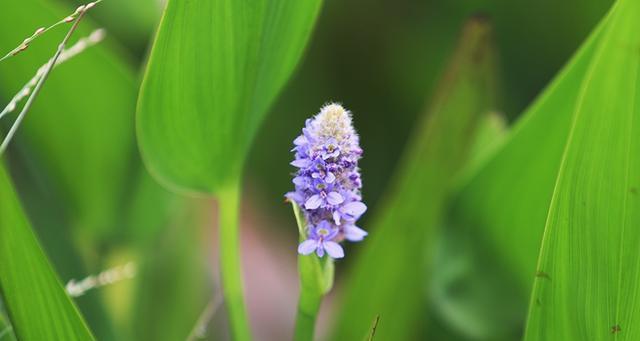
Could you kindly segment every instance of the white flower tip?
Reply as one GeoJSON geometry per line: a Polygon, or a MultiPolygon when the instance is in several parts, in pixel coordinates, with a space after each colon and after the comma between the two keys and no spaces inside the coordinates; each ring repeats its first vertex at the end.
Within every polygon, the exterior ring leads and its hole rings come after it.
{"type": "Polygon", "coordinates": [[[42,34],[45,30],[45,27],[41,27],[39,28],[35,31],[34,35],[38,35],[42,34]]]}
{"type": "Polygon", "coordinates": [[[351,136],[355,134],[352,124],[351,113],[338,103],[329,103],[321,108],[320,112],[315,119],[320,134],[328,137],[332,137],[338,140],[351,136]]]}
{"type": "Polygon", "coordinates": [[[330,122],[338,122],[348,120],[350,124],[350,119],[349,112],[341,105],[337,103],[329,103],[322,107],[318,118],[330,122]]]}
{"type": "Polygon", "coordinates": [[[326,104],[321,108],[321,112],[332,112],[340,114],[347,111],[342,105],[338,103],[333,102],[331,103],[326,104]]]}

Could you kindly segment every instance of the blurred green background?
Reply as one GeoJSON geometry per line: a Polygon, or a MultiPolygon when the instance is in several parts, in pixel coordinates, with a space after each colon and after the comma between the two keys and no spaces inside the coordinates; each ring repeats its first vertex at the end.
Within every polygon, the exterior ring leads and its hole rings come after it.
{"type": "MultiPolygon", "coordinates": [[[[146,56],[163,4],[155,0],[104,0],[82,25],[81,33],[87,34],[92,27],[105,27],[109,39],[55,70],[9,151],[10,168],[20,195],[43,244],[62,280],[77,279],[132,261],[139,265],[136,278],[89,292],[76,300],[98,339],[177,340],[188,334],[208,301],[217,301],[209,283],[218,283],[210,264],[216,258],[211,230],[215,204],[203,199],[184,199],[164,191],[145,173],[138,155],[133,132],[136,96],[146,56]]],[[[612,1],[445,1],[326,0],[304,59],[257,135],[246,169],[243,248],[251,318],[263,339],[287,339],[298,296],[286,294],[295,289],[295,225],[289,205],[283,205],[283,194],[291,188],[290,145],[306,120],[328,101],[338,101],[353,112],[365,154],[361,164],[364,181],[364,196],[371,212],[384,205],[387,190],[404,147],[421,118],[468,17],[481,14],[492,24],[499,69],[499,103],[495,109],[512,122],[555,75],[611,5],[612,1]],[[263,296],[270,293],[285,302],[281,318],[273,317],[263,296]]],[[[39,27],[53,23],[72,11],[81,1],[9,0],[0,5],[0,48],[9,51],[39,27]]],[[[65,31],[60,28],[35,41],[27,51],[0,64],[0,98],[5,104],[51,55],[65,31]]],[[[226,338],[224,313],[215,313],[209,335],[226,338]]],[[[436,317],[431,333],[465,338],[436,317]]],[[[336,291],[339,295],[341,273],[346,273],[354,257],[339,262],[336,291]]],[[[348,248],[348,254],[356,254],[362,245],[348,248]]],[[[361,226],[367,228],[369,214],[364,216],[361,226]]],[[[5,132],[9,124],[4,118],[0,125],[5,132]]],[[[327,324],[328,305],[321,325],[327,324]]]]}

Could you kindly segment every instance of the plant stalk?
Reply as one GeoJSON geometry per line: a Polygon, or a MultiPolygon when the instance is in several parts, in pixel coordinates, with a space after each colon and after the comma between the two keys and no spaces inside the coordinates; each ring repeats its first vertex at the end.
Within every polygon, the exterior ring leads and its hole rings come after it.
{"type": "Polygon", "coordinates": [[[239,217],[241,186],[239,179],[222,187],[218,194],[219,204],[220,260],[221,277],[223,294],[228,313],[233,340],[242,341],[246,341],[251,340],[251,333],[248,319],[244,303],[240,251],[239,228],[239,217]]]}
{"type": "Polygon", "coordinates": [[[315,325],[322,298],[322,296],[309,290],[305,290],[302,286],[301,288],[294,334],[294,341],[311,341],[314,337],[315,325]]]}

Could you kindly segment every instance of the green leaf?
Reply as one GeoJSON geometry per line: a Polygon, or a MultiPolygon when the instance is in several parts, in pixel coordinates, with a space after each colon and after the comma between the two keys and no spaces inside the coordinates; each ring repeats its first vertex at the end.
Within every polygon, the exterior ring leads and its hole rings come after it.
{"type": "MultiPolygon", "coordinates": [[[[98,232],[103,236],[119,225],[117,219],[123,200],[124,187],[128,184],[128,172],[135,151],[134,136],[134,118],[136,87],[133,69],[119,53],[115,42],[108,39],[90,48],[53,70],[12,144],[15,148],[27,148],[29,157],[35,159],[43,172],[51,179],[51,188],[60,194],[71,225],[93,233],[98,232]]],[[[65,7],[50,1],[25,0],[3,3],[0,24],[0,47],[9,48],[20,42],[36,28],[56,22],[73,12],[75,8],[65,7]]],[[[62,26],[48,32],[30,45],[28,49],[16,56],[0,63],[0,95],[6,99],[11,98],[54,53],[69,26],[62,26]]],[[[84,18],[72,41],[88,35],[95,27],[89,18],[84,18]]],[[[102,3],[90,11],[100,11],[102,3]]]]}
{"type": "Polygon", "coordinates": [[[491,112],[482,118],[477,129],[475,140],[470,147],[469,156],[460,175],[456,178],[456,184],[466,184],[469,178],[476,174],[478,169],[481,169],[484,164],[490,160],[498,149],[504,143],[509,132],[506,121],[503,115],[497,112],[491,112]]]}
{"type": "MultiPolygon", "coordinates": [[[[514,319],[518,324],[522,318],[513,307],[503,304],[497,309],[486,310],[487,306],[497,306],[496,302],[506,301],[510,292],[509,283],[501,282],[500,269],[495,270],[474,264],[470,250],[475,250],[473,241],[445,225],[436,241],[434,264],[429,285],[430,295],[433,305],[434,330],[430,329],[429,335],[439,340],[457,340],[464,336],[474,339],[491,339],[497,341],[496,335],[503,335],[503,330],[512,327],[514,319]],[[499,292],[502,296],[497,299],[488,293],[499,292]],[[446,327],[452,330],[442,329],[438,330],[438,327],[446,327]],[[461,335],[450,335],[451,331],[461,335]]],[[[495,111],[480,120],[469,156],[460,175],[456,177],[453,192],[456,186],[466,182],[487,161],[504,142],[508,132],[504,118],[495,111]]]]}
{"type": "MultiPolygon", "coordinates": [[[[153,207],[140,207],[140,217],[135,218],[136,222],[151,226],[155,232],[155,238],[145,238],[146,242],[140,248],[143,252],[139,259],[140,269],[137,276],[137,285],[134,304],[130,320],[130,340],[155,340],[160,341],[185,340],[194,327],[199,316],[211,298],[221,288],[212,286],[210,277],[211,267],[208,257],[211,245],[209,229],[212,223],[212,201],[199,198],[184,198],[165,191],[163,196],[157,196],[153,207]],[[159,212],[164,220],[156,220],[153,215],[159,212]],[[146,220],[140,219],[144,216],[146,220]]],[[[151,189],[152,193],[157,193],[156,189],[151,189]]],[[[152,184],[161,187],[156,182],[152,184]]]]}
{"type": "MultiPolygon", "coordinates": [[[[475,243],[476,249],[469,257],[475,269],[505,269],[499,282],[512,284],[519,293],[519,315],[524,315],[527,298],[533,284],[525,339],[531,340],[574,340],[637,339],[640,335],[634,306],[637,302],[634,295],[639,277],[637,246],[640,239],[637,230],[629,227],[639,223],[638,204],[634,193],[638,183],[638,141],[633,130],[638,112],[636,104],[639,55],[637,49],[639,24],[632,16],[640,10],[636,1],[620,1],[598,27],[573,59],[523,117],[502,149],[473,178],[460,194],[452,212],[454,226],[475,243]]],[[[493,288],[494,303],[499,311],[502,301],[509,301],[499,286],[493,288]]],[[[476,315],[487,314],[477,310],[476,315]]]]}
{"type": "Polygon", "coordinates": [[[640,56],[637,44],[640,38],[639,2],[622,0],[614,6],[610,18],[596,44],[594,53],[581,82],[576,84],[578,96],[571,104],[572,119],[553,192],[543,235],[529,311],[525,340],[608,340],[613,339],[636,340],[640,338],[640,298],[636,296],[640,281],[640,228],[640,199],[637,192],[640,185],[640,141],[638,129],[640,107],[637,100],[640,96],[640,56]]]}
{"type": "Polygon", "coordinates": [[[334,338],[341,340],[361,339],[369,329],[376,315],[380,315],[380,322],[376,334],[376,340],[399,340],[412,339],[416,328],[427,319],[425,315],[427,275],[433,235],[454,176],[464,164],[482,118],[490,109],[494,95],[494,68],[489,25],[482,19],[474,18],[466,26],[456,52],[442,80],[426,121],[419,127],[404,156],[401,167],[394,177],[395,186],[384,196],[387,201],[374,219],[369,238],[362,243],[364,250],[354,252],[359,257],[347,282],[341,311],[336,320],[338,324],[334,338]]]}
{"type": "Polygon", "coordinates": [[[577,85],[582,79],[594,51],[594,45],[600,34],[598,28],[568,65],[563,69],[552,83],[527,111],[512,130],[500,149],[471,177],[456,196],[452,209],[450,225],[477,242],[487,242],[480,247],[484,250],[496,250],[494,256],[501,262],[492,266],[508,267],[508,272],[516,276],[517,285],[522,292],[528,293],[550,199],[571,119],[571,112],[578,93],[577,85]]]}
{"type": "Polygon", "coordinates": [[[140,147],[147,167],[158,180],[174,189],[191,192],[215,193],[221,185],[238,177],[249,145],[268,108],[291,74],[301,55],[320,8],[321,0],[288,1],[284,0],[261,1],[239,0],[207,1],[183,0],[169,0],[150,57],[138,104],[137,128],[140,147]]]}
{"type": "Polygon", "coordinates": [[[442,245],[436,269],[435,302],[444,318],[464,334],[475,338],[494,339],[519,336],[526,310],[544,225],[565,142],[567,138],[579,86],[594,54],[596,44],[606,23],[606,18],[571,61],[527,111],[513,129],[497,153],[472,175],[454,200],[442,245]],[[498,308],[487,311],[486,304],[491,304],[498,308]],[[464,285],[471,280],[477,283],[472,286],[464,285]]]}
{"type": "Polygon", "coordinates": [[[10,323],[7,319],[4,314],[4,312],[0,312],[0,341],[14,341],[16,340],[15,335],[13,331],[13,328],[10,323]]]}
{"type": "Polygon", "coordinates": [[[92,336],[80,314],[66,293],[38,242],[23,211],[4,166],[0,164],[0,289],[16,335],[20,340],[93,340],[92,336]]]}

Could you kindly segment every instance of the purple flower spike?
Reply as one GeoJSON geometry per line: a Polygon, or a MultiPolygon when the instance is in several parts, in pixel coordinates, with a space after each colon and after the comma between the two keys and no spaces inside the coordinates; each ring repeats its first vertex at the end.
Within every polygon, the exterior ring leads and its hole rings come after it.
{"type": "Polygon", "coordinates": [[[306,229],[308,238],[299,245],[298,252],[305,255],[315,252],[320,258],[326,253],[331,258],[344,258],[344,252],[339,243],[344,240],[355,241],[362,241],[368,233],[355,225],[356,221],[363,215],[367,208],[362,201],[360,192],[362,185],[358,164],[363,152],[359,145],[359,138],[353,127],[350,113],[338,104],[327,104],[315,117],[307,120],[301,134],[294,141],[295,160],[290,164],[297,168],[294,179],[295,191],[286,194],[286,198],[294,202],[303,210],[307,225],[306,229]]]}

